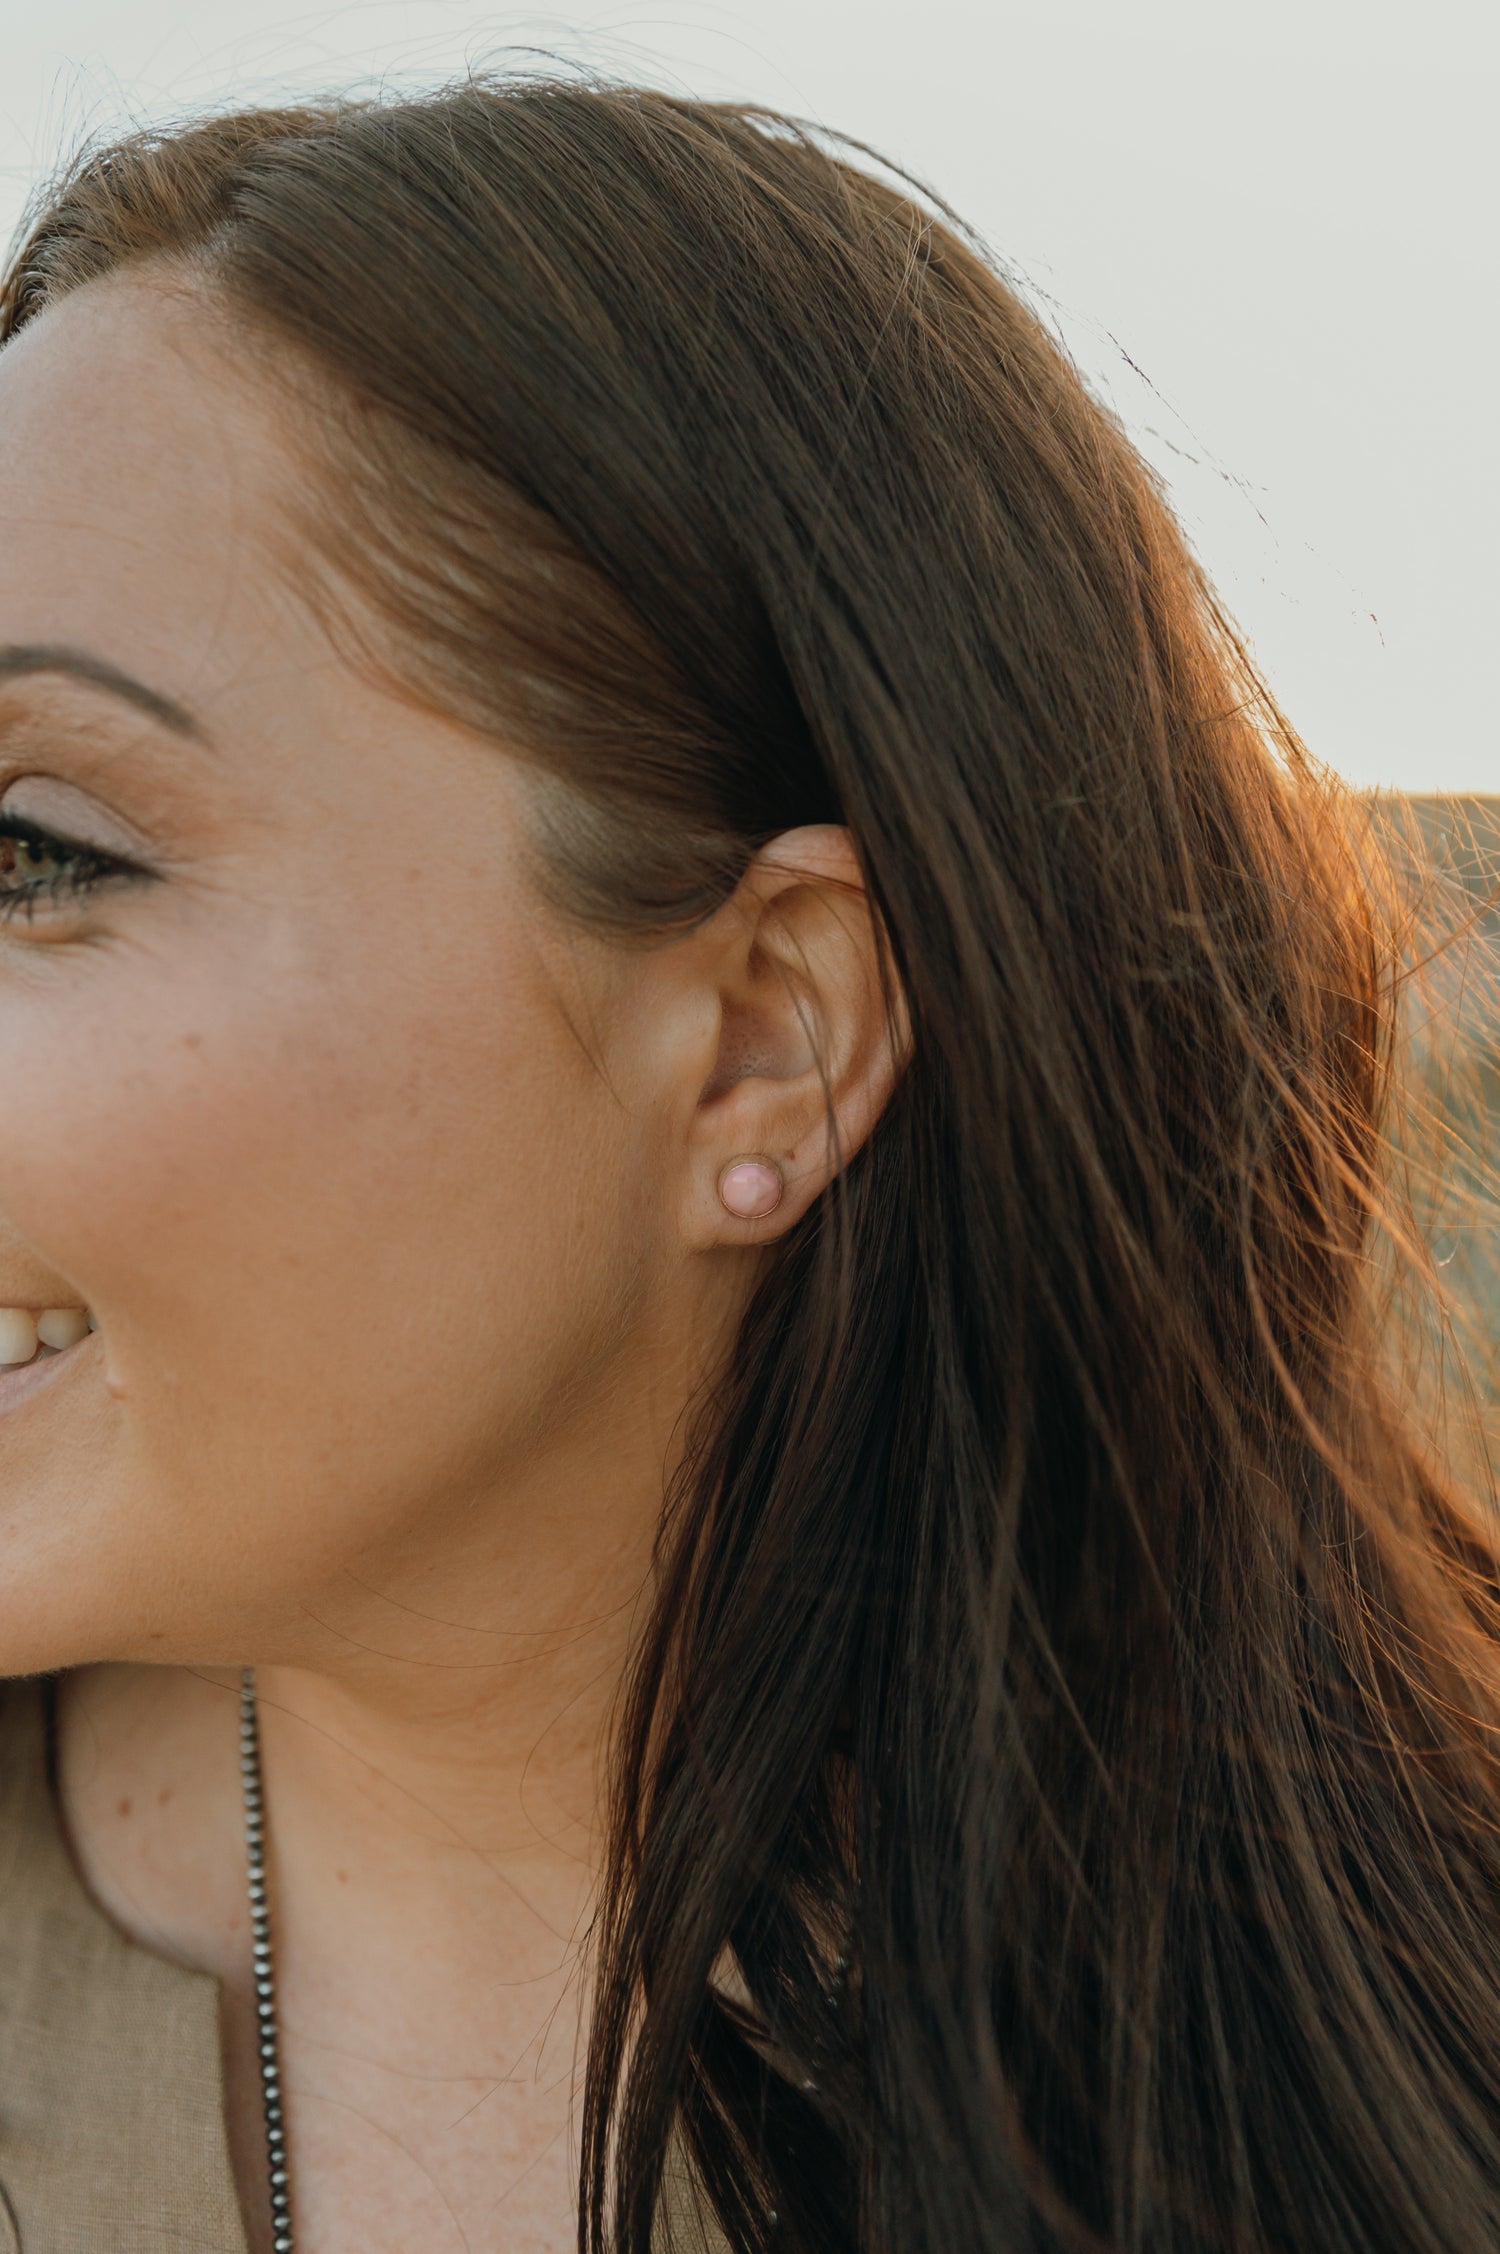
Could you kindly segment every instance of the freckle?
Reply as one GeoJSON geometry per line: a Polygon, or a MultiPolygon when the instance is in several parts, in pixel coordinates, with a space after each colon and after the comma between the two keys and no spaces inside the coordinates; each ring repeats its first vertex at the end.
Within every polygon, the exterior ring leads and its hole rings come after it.
{"type": "Polygon", "coordinates": [[[201,1047],[203,1036],[197,1032],[185,1034],[182,1038],[182,1045],[187,1049],[195,1050],[201,1047]]]}
{"type": "Polygon", "coordinates": [[[337,1869],[335,1874],[339,1883],[344,1884],[348,1883],[348,1874],[346,1870],[341,1869],[337,1869]]]}
{"type": "Polygon", "coordinates": [[[157,1804],[161,1807],[167,1806],[173,1797],[173,1788],[169,1786],[162,1787],[157,1796],[157,1804]]]}
{"type": "Polygon", "coordinates": [[[123,1797],[117,1804],[117,1815],[121,1818],[128,1818],[132,1811],[132,1800],[128,1797],[123,1797]]]}

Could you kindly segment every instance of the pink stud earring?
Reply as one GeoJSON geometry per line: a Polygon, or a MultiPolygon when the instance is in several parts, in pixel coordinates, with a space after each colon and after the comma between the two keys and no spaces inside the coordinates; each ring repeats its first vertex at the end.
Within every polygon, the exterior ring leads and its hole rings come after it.
{"type": "Polygon", "coordinates": [[[779,1167],[770,1162],[756,1158],[744,1158],[731,1162],[722,1172],[719,1179],[719,1193],[722,1203],[729,1212],[739,1218],[760,1218],[774,1210],[784,1193],[784,1181],[779,1167]]]}

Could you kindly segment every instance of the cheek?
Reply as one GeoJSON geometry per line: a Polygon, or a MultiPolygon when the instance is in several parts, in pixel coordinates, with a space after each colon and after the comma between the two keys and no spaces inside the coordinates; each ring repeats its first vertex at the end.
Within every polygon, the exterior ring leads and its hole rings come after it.
{"type": "MultiPolygon", "coordinates": [[[[0,1137],[3,1220],[94,1307],[102,1322],[112,1403],[109,1443],[89,1433],[88,1511],[108,1528],[93,1557],[143,1572],[169,1543],[184,1601],[196,1588],[209,1612],[321,1581],[360,1551],[492,1487],[628,1331],[640,1284],[619,1218],[626,1120],[542,1001],[517,977],[421,979],[397,952],[310,960],[259,950],[86,962],[24,999],[0,988],[0,1067],[9,1088],[0,1137]]],[[[66,1443],[37,1480],[67,1477],[66,1443]]]]}

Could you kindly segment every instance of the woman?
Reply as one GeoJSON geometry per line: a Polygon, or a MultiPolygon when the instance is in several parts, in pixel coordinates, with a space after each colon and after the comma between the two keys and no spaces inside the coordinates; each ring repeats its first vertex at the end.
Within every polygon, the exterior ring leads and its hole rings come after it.
{"type": "Polygon", "coordinates": [[[1367,840],[1276,713],[1142,465],[1036,320],[958,233],[784,119],[625,89],[515,81],[412,101],[234,114],[89,153],[42,208],[3,294],[0,604],[0,1289],[6,1785],[0,2163],[17,2245],[35,2249],[754,2249],[989,2254],[998,2249],[1480,2249],[1500,2232],[1500,1952],[1494,1555],[1481,1507],[1442,1464],[1376,1314],[1395,977],[1367,840]]]}

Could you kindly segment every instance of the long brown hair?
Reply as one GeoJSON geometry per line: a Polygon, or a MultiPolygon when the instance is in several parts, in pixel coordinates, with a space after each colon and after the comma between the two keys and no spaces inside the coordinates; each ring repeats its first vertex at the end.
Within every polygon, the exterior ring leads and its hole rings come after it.
{"type": "Polygon", "coordinates": [[[1473,2250],[1500,2243],[1500,1851],[1495,1834],[1496,1597],[1490,1534],[1418,1419],[1389,1320],[1384,1247],[1416,1262],[1387,1159],[1399,968],[1374,836],[1276,709],[1141,461],[1038,320],[951,219],[788,118],[617,86],[515,79],[416,98],[222,115],[87,152],[48,196],[4,286],[5,335],[90,279],[164,260],[239,347],[298,390],[320,473],[297,541],[334,619],[341,574],[376,596],[383,627],[368,660],[520,752],[536,771],[539,867],[560,903],[626,944],[662,944],[725,901],[759,843],[803,822],[848,823],[912,1018],[913,1057],[879,1129],[776,1252],[663,1515],[656,1597],[621,1712],[584,2111],[581,2247],[646,2254],[674,2127],[735,2249],[991,2254],[998,2248],[1473,2250]]]}

